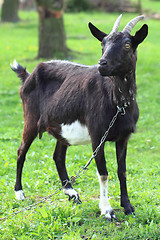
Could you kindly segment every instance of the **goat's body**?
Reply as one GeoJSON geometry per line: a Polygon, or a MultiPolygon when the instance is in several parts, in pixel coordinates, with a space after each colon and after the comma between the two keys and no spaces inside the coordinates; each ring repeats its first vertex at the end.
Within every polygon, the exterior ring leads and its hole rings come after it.
{"type": "MultiPolygon", "coordinates": [[[[97,65],[93,66],[86,66],[64,61],[49,61],[51,62],[40,63],[34,70],[31,75],[24,70],[23,74],[26,75],[26,80],[23,75],[23,84],[20,90],[20,95],[23,101],[24,119],[24,124],[23,139],[20,147],[18,151],[17,170],[17,178],[15,188],[17,199],[24,199],[21,182],[21,175],[26,153],[32,142],[39,132],[40,139],[45,131],[54,136],[57,140],[55,151],[53,157],[63,186],[65,184],[64,192],[71,198],[75,197],[75,202],[81,202],[78,195],[69,182],[66,186],[66,183],[69,179],[65,165],[65,159],[67,147],[71,145],[85,144],[91,142],[93,150],[98,146],[103,135],[117,111],[117,104],[121,105],[126,101],[127,107],[125,115],[118,115],[117,119],[114,125],[110,130],[108,135],[105,141],[115,141],[116,145],[118,165],[121,167],[121,158],[125,159],[127,143],[130,134],[134,132],[139,113],[137,104],[135,98],[136,92],[134,72],[125,76],[125,80],[118,77],[102,77],[97,69],[97,65]],[[121,98],[119,98],[119,91],[124,90],[121,98]]],[[[104,144],[95,159],[98,168],[101,193],[100,204],[101,214],[105,213],[106,218],[110,219],[115,216],[108,200],[107,185],[107,177],[108,173],[105,165],[104,150],[104,144]]],[[[123,187],[125,191],[121,198],[121,205],[125,207],[126,214],[134,210],[129,201],[125,181],[123,187]],[[123,199],[123,195],[126,197],[123,199]]],[[[126,170],[124,165],[123,169],[118,171],[123,171],[123,175],[126,170]]]]}
{"type": "MultiPolygon", "coordinates": [[[[141,43],[147,35],[148,29],[145,24],[133,37],[129,34],[132,28],[142,17],[134,18],[126,27],[123,32],[117,33],[117,27],[120,21],[121,15],[115,23],[113,30],[110,35],[105,34],[91,24],[89,26],[92,33],[96,38],[102,42],[102,57],[99,62],[99,65],[89,66],[82,65],[65,61],[51,61],[38,64],[31,75],[20,65],[16,63],[12,66],[12,70],[16,72],[22,81],[22,86],[20,90],[20,95],[23,101],[24,121],[24,128],[21,145],[18,151],[17,166],[17,174],[15,188],[16,198],[23,200],[24,198],[21,181],[22,170],[26,154],[30,146],[38,134],[40,138],[45,130],[57,139],[55,150],[53,156],[61,182],[64,187],[64,192],[77,203],[81,202],[77,193],[72,187],[68,176],[65,164],[66,152],[69,145],[87,144],[91,142],[93,151],[96,149],[109,126],[113,117],[117,117],[105,140],[108,141],[114,141],[116,146],[116,153],[118,168],[118,177],[120,182],[121,200],[121,206],[124,207],[126,214],[132,214],[134,209],[129,200],[126,181],[126,162],[127,144],[130,134],[135,131],[136,123],[138,119],[139,112],[136,100],[136,89],[135,72],[137,56],[136,50],[139,43],[141,43]],[[125,111],[117,115],[117,108],[125,111]]],[[[109,220],[116,217],[109,203],[107,183],[108,183],[108,171],[107,171],[103,143],[99,149],[95,157],[98,173],[100,185],[100,201],[99,205],[101,212],[109,220]]]]}
{"type": "MultiPolygon", "coordinates": [[[[60,141],[67,145],[87,144],[95,134],[93,134],[93,128],[96,133],[96,138],[101,138],[106,130],[117,109],[113,97],[113,87],[116,77],[103,77],[98,73],[97,65],[93,66],[89,66],[81,65],[64,61],[49,61],[51,62],[40,63],[26,80],[21,89],[21,93],[22,99],[26,97],[31,104],[30,107],[36,109],[35,122],[37,121],[37,130],[40,134],[44,131],[47,131],[60,141]],[[34,82],[32,89],[28,89],[28,85],[30,86],[31,82],[34,82]],[[67,138],[66,129],[69,133],[67,138]],[[78,130],[78,134],[73,132],[78,130]],[[97,100],[97,93],[99,98],[97,100]]],[[[124,139],[130,135],[130,133],[134,132],[136,123],[138,118],[138,108],[135,102],[131,112],[128,108],[125,116],[119,116],[115,124],[111,130],[106,140],[111,141],[116,141],[124,139]]]]}

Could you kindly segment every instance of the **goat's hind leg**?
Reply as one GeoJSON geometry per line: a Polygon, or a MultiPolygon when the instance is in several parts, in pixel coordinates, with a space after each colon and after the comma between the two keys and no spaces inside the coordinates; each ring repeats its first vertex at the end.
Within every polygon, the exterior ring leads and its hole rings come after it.
{"type": "Polygon", "coordinates": [[[69,182],[69,179],[66,168],[65,164],[65,160],[66,154],[67,146],[58,141],[57,142],[54,154],[53,153],[53,158],[55,162],[58,173],[61,181],[64,188],[63,190],[65,194],[69,196],[69,200],[73,199],[74,201],[74,203],[80,204],[81,202],[81,201],[78,194],[73,188],[70,182],[67,183],[68,180],[69,182]]]}
{"type": "Polygon", "coordinates": [[[22,175],[22,171],[25,160],[26,154],[30,146],[35,138],[36,138],[37,134],[37,130],[36,126],[34,129],[33,126],[29,129],[26,124],[26,126],[24,128],[21,145],[20,146],[17,153],[18,153],[17,164],[17,172],[16,176],[15,191],[15,196],[17,200],[24,200],[24,193],[22,189],[22,185],[21,181],[22,175]]]}

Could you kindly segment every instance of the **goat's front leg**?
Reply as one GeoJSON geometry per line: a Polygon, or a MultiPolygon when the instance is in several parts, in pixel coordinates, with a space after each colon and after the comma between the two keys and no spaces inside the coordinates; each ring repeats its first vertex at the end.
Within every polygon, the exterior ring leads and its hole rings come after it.
{"type": "Polygon", "coordinates": [[[78,194],[73,188],[71,184],[72,183],[66,182],[70,180],[69,179],[66,168],[65,163],[66,154],[67,146],[58,141],[57,142],[54,154],[53,153],[53,158],[55,162],[56,166],[60,179],[62,183],[62,186],[64,186],[64,188],[63,190],[65,194],[69,196],[69,200],[74,199],[74,203],[80,204],[81,202],[81,201],[78,194]]]}
{"type": "Polygon", "coordinates": [[[120,182],[121,198],[121,206],[124,207],[125,213],[126,214],[132,214],[134,211],[134,209],[130,202],[127,191],[126,176],[126,162],[127,144],[127,140],[122,141],[116,142],[116,151],[118,167],[118,177],[120,182]]]}
{"type": "MultiPolygon", "coordinates": [[[[96,163],[98,171],[98,175],[100,186],[100,198],[99,207],[101,211],[101,215],[104,215],[105,218],[111,221],[113,217],[114,218],[116,219],[116,217],[111,206],[109,202],[108,193],[108,172],[106,166],[106,162],[104,154],[104,144],[100,149],[96,157],[95,158],[96,163]]],[[[93,146],[93,150],[95,149],[93,146]]]]}

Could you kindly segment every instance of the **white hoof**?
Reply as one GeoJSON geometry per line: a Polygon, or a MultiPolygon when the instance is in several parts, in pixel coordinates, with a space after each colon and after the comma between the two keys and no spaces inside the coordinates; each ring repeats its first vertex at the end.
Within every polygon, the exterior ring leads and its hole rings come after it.
{"type": "Polygon", "coordinates": [[[113,211],[114,210],[110,211],[106,211],[106,214],[105,212],[104,216],[107,220],[112,221],[113,219],[117,220],[117,219],[113,211]]]}
{"type": "Polygon", "coordinates": [[[63,190],[64,194],[68,195],[70,197],[77,197],[78,195],[78,193],[72,188],[64,188],[63,190]]]}
{"type": "Polygon", "coordinates": [[[17,200],[24,200],[25,199],[23,190],[18,190],[20,191],[15,191],[15,196],[17,200]]]}
{"type": "Polygon", "coordinates": [[[114,220],[113,219],[117,220],[116,216],[113,211],[111,207],[110,209],[103,211],[101,211],[101,215],[105,217],[103,218],[105,218],[110,221],[114,220]]]}
{"type": "Polygon", "coordinates": [[[69,196],[69,200],[74,199],[73,202],[77,204],[81,204],[81,201],[77,192],[72,188],[64,188],[63,191],[65,194],[69,196]]]}

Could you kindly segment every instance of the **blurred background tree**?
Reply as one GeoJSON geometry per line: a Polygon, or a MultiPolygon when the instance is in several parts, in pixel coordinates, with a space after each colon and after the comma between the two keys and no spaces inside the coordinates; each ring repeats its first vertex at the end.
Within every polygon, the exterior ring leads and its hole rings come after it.
{"type": "MultiPolygon", "coordinates": [[[[5,0],[2,6],[1,15],[1,20],[4,21],[15,22],[19,20],[18,13],[19,5],[21,9],[36,9],[36,5],[39,17],[39,37],[38,56],[40,58],[63,58],[67,56],[67,52],[66,37],[63,19],[63,8],[65,3],[65,10],[70,12],[77,11],[97,10],[100,9],[111,12],[113,11],[140,12],[142,11],[141,6],[141,0],[134,1],[134,3],[129,0],[68,0],[10,0],[5,0]]],[[[1,4],[4,0],[0,0],[1,4]]]]}
{"type": "Polygon", "coordinates": [[[71,12],[74,11],[84,11],[88,10],[95,9],[95,10],[100,9],[111,12],[117,11],[123,12],[121,11],[134,12],[139,11],[139,7],[141,0],[138,0],[133,3],[132,1],[128,0],[89,0],[80,0],[82,1],[76,0],[64,0],[65,2],[65,8],[66,10],[71,12]]]}
{"type": "Polygon", "coordinates": [[[36,5],[35,0],[20,0],[20,9],[25,10],[35,10],[36,9],[36,5]]]}
{"type": "Polygon", "coordinates": [[[39,16],[39,46],[38,57],[46,58],[59,57],[65,57],[67,54],[66,37],[63,19],[63,0],[36,0],[37,8],[39,16]]]}
{"type": "Polygon", "coordinates": [[[1,21],[6,22],[15,22],[19,20],[18,14],[19,4],[19,0],[4,0],[2,7],[1,17],[1,21]]]}
{"type": "Polygon", "coordinates": [[[64,0],[65,2],[65,8],[66,10],[71,12],[78,11],[84,11],[92,9],[94,5],[94,1],[91,2],[91,4],[89,0],[64,0]]]}

